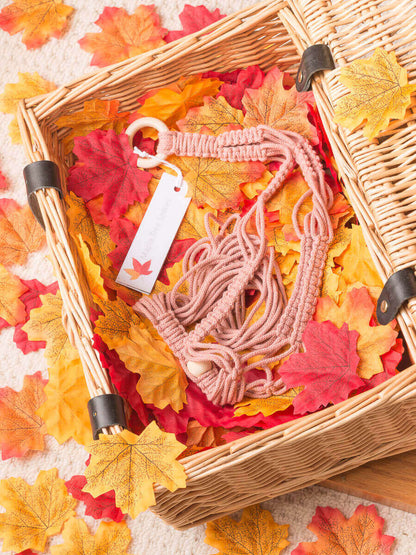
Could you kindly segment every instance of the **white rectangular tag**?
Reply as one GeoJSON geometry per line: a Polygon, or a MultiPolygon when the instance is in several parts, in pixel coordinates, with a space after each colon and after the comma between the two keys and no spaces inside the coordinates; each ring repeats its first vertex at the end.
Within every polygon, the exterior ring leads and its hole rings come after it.
{"type": "Polygon", "coordinates": [[[190,202],[192,198],[186,197],[187,185],[183,179],[179,190],[175,190],[178,185],[178,178],[165,172],[162,176],[128,252],[117,277],[116,282],[146,294],[150,294],[190,202]]]}

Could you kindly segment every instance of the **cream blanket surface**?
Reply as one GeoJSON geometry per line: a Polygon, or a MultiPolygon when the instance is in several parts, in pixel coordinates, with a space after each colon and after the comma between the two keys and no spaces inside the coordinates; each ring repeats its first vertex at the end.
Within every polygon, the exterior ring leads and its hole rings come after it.
{"type": "MultiPolygon", "coordinates": [[[[124,7],[131,13],[139,4],[149,2],[129,0],[112,0],[108,3],[84,0],[66,0],[75,10],[68,31],[60,40],[53,39],[39,49],[30,51],[21,43],[21,33],[12,37],[0,30],[1,92],[6,84],[18,82],[18,72],[37,72],[44,78],[57,84],[62,85],[78,78],[91,70],[90,64],[91,55],[81,49],[77,41],[88,32],[99,32],[94,23],[106,5],[124,7]]],[[[366,501],[315,486],[267,502],[262,505],[272,511],[275,520],[282,524],[290,524],[290,546],[283,551],[283,555],[289,554],[300,541],[314,541],[315,536],[306,529],[318,505],[337,507],[349,518],[359,503],[370,504],[366,501]]],[[[178,532],[148,511],[134,520],[127,518],[133,539],[128,552],[137,555],[202,555],[214,553],[214,549],[204,543],[205,526],[198,526],[185,532],[178,532]]],[[[52,436],[47,436],[45,452],[33,452],[22,459],[15,458],[0,462],[0,479],[18,475],[32,484],[41,469],[58,468],[60,477],[67,480],[74,475],[83,473],[88,454],[84,448],[71,439],[60,446],[52,436]]],[[[17,390],[21,390],[24,375],[34,373],[39,370],[47,377],[46,363],[42,350],[25,356],[13,343],[13,327],[0,332],[0,387],[9,386],[17,390]]],[[[3,194],[25,204],[26,198],[22,170],[27,162],[21,145],[12,145],[8,135],[9,116],[0,113],[0,167],[11,185],[3,194]]],[[[394,553],[400,555],[414,555],[416,551],[416,516],[405,512],[378,505],[379,514],[386,520],[385,533],[397,536],[394,553]]],[[[55,281],[46,249],[30,255],[28,262],[24,267],[10,268],[14,273],[25,279],[36,278],[46,285],[55,281]]],[[[185,3],[181,0],[152,0],[162,19],[163,26],[171,30],[181,28],[178,17],[185,3]]],[[[219,8],[222,13],[229,14],[253,4],[253,0],[207,0],[203,3],[211,10],[219,8]]],[[[91,531],[95,531],[99,523],[91,517],[84,517],[84,505],[80,502],[76,512],[85,519],[91,531]]],[[[61,536],[52,538],[51,544],[62,543],[61,536]]],[[[0,9],[9,4],[10,0],[0,0],[0,9]]],[[[192,5],[202,4],[201,0],[187,0],[192,5]]]]}

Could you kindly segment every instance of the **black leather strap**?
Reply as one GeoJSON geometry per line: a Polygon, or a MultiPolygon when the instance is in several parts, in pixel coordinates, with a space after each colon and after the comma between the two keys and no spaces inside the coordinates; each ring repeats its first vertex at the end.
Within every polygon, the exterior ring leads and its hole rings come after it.
{"type": "Polygon", "coordinates": [[[319,71],[327,70],[331,70],[335,68],[334,62],[330,48],[324,44],[316,44],[307,48],[303,53],[296,78],[296,88],[298,92],[304,92],[311,89],[311,81],[314,74],[319,71]]]}
{"type": "Polygon", "coordinates": [[[384,286],[377,303],[377,319],[380,324],[386,325],[396,317],[403,303],[413,297],[416,297],[416,278],[414,268],[406,268],[396,272],[389,277],[384,286]]]}
{"type": "Polygon", "coordinates": [[[59,174],[59,168],[54,162],[45,160],[31,163],[24,168],[23,172],[26,185],[27,196],[29,205],[35,217],[41,226],[45,228],[36,193],[40,189],[52,188],[57,190],[62,198],[62,189],[59,174]]]}
{"type": "Polygon", "coordinates": [[[117,424],[125,428],[127,427],[124,411],[124,402],[122,397],[116,394],[104,394],[91,398],[88,402],[88,409],[94,440],[99,439],[99,434],[103,428],[115,425],[117,424]]]}

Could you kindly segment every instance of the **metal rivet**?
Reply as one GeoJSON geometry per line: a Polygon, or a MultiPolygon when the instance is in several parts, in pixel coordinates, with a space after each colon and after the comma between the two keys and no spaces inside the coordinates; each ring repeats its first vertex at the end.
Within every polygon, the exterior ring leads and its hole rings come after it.
{"type": "Polygon", "coordinates": [[[380,309],[382,313],[386,313],[388,308],[388,304],[386,300],[383,300],[380,305],[380,309]]]}
{"type": "Polygon", "coordinates": [[[93,414],[94,419],[97,415],[97,414],[96,410],[93,414]]]}

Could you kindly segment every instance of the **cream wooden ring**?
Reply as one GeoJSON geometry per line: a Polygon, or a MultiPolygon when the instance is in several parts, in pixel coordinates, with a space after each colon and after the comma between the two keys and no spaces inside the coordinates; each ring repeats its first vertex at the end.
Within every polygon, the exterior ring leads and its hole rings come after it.
{"type": "MultiPolygon", "coordinates": [[[[128,137],[130,145],[133,149],[133,139],[135,134],[141,129],[145,127],[150,127],[155,129],[159,132],[165,132],[169,131],[169,130],[165,123],[160,120],[156,118],[150,117],[144,117],[136,120],[124,131],[128,137]]],[[[163,160],[166,158],[166,154],[158,154],[157,157],[159,159],[149,158],[143,158],[139,157],[137,161],[137,166],[144,169],[149,168],[155,167],[159,165],[159,160],[163,160]]]]}

